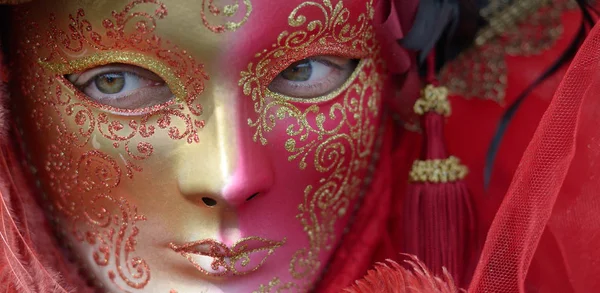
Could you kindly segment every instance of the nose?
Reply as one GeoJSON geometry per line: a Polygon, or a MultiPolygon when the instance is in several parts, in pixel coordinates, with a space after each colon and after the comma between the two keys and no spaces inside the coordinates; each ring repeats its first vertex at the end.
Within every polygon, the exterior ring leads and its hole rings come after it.
{"type": "Polygon", "coordinates": [[[264,150],[257,144],[244,137],[240,137],[238,141],[239,148],[236,167],[233,174],[226,183],[222,191],[221,198],[230,205],[238,206],[256,199],[266,194],[273,182],[273,175],[268,158],[264,150]]]}
{"type": "Polygon", "coordinates": [[[266,194],[273,182],[273,170],[266,149],[252,140],[252,133],[249,129],[247,122],[248,117],[241,117],[240,111],[233,107],[234,103],[226,103],[221,100],[215,99],[213,108],[200,134],[200,143],[196,144],[183,146],[178,182],[181,194],[189,201],[202,208],[236,208],[247,203],[254,201],[266,194]]]}
{"type": "MultiPolygon", "coordinates": [[[[181,188],[187,192],[182,192],[187,199],[197,205],[204,207],[238,207],[244,204],[262,196],[267,193],[272,183],[272,175],[267,165],[267,160],[259,159],[260,156],[254,155],[255,156],[248,155],[250,149],[244,149],[238,157],[238,164],[232,176],[225,180],[223,188],[218,191],[211,192],[201,186],[198,188],[181,188]]],[[[179,185],[187,185],[184,182],[179,185]]]]}

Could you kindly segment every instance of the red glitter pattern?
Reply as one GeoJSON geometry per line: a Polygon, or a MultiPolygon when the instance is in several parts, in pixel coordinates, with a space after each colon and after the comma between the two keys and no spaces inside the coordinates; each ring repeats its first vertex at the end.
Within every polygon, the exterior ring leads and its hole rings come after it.
{"type": "Polygon", "coordinates": [[[181,245],[170,243],[169,246],[173,251],[179,253],[191,263],[197,270],[206,275],[213,276],[238,275],[245,275],[258,270],[275,251],[278,248],[285,244],[286,240],[285,238],[281,241],[270,240],[258,237],[249,237],[240,240],[231,247],[216,240],[210,239],[198,241],[181,245]],[[194,256],[207,257],[213,259],[209,268],[213,271],[208,271],[195,260],[194,256]]]}

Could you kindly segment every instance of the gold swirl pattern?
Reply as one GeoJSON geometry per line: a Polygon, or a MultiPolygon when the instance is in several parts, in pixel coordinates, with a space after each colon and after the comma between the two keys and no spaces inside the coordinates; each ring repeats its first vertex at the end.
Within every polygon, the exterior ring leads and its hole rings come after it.
{"type": "MultiPolygon", "coordinates": [[[[306,24],[306,30],[299,29],[292,32],[284,31],[278,37],[277,43],[272,45],[275,49],[256,54],[256,58],[262,58],[256,64],[250,63],[247,70],[242,72],[239,85],[243,87],[244,94],[250,96],[255,103],[255,113],[267,113],[269,109],[267,104],[264,98],[269,93],[267,87],[269,82],[267,78],[271,72],[270,67],[274,61],[285,58],[292,59],[302,50],[307,49],[312,45],[326,46],[332,43],[349,45],[353,52],[373,52],[375,45],[373,30],[368,25],[374,14],[371,1],[367,2],[367,14],[361,14],[358,18],[359,26],[347,24],[349,13],[348,9],[344,8],[342,0],[334,7],[329,0],[323,0],[323,4],[312,2],[305,2],[293,10],[288,19],[289,26],[298,27],[306,24]],[[305,15],[299,15],[299,11],[306,7],[317,7],[323,12],[323,20],[314,20],[307,23],[305,15]]],[[[284,114],[277,113],[278,117],[262,117],[254,121],[248,120],[249,126],[256,129],[254,140],[259,139],[262,144],[266,146],[267,140],[263,137],[263,132],[269,132],[275,126],[273,122],[284,114]]],[[[340,90],[320,98],[313,99],[309,102],[319,102],[328,100],[339,95],[340,90]]],[[[282,100],[291,100],[299,102],[307,102],[303,100],[280,96],[282,100]]]]}
{"type": "Polygon", "coordinates": [[[271,50],[265,50],[257,54],[258,62],[249,64],[246,71],[241,72],[240,85],[246,95],[252,98],[257,119],[248,119],[248,125],[255,130],[253,139],[265,146],[268,142],[266,135],[278,126],[278,121],[286,121],[286,132],[289,136],[283,147],[290,153],[288,161],[297,161],[300,169],[311,167],[324,174],[317,185],[308,185],[304,190],[303,202],[299,206],[299,212],[296,217],[303,225],[309,241],[309,247],[296,251],[290,263],[289,273],[300,284],[286,283],[282,284],[280,278],[276,277],[267,285],[261,285],[257,292],[279,292],[292,289],[309,289],[309,281],[322,266],[319,257],[321,252],[332,249],[335,238],[335,228],[337,221],[347,213],[350,203],[357,195],[362,185],[362,175],[366,169],[374,142],[381,100],[382,80],[382,64],[378,56],[378,46],[375,41],[371,21],[374,13],[371,1],[367,1],[365,11],[351,21],[351,13],[341,0],[334,4],[329,0],[304,2],[292,11],[288,18],[288,24],[297,30],[281,32],[271,50]],[[307,100],[290,97],[271,92],[267,88],[273,65],[305,58],[307,52],[315,54],[348,54],[363,58],[353,74],[341,88],[323,97],[307,100]],[[308,20],[302,11],[309,8],[320,11],[322,18],[308,20]]]}
{"type": "Polygon", "coordinates": [[[453,95],[459,95],[467,99],[475,98],[493,101],[505,107],[505,98],[509,71],[507,63],[507,57],[526,56],[537,56],[552,48],[563,34],[563,13],[578,7],[575,0],[531,0],[511,1],[491,0],[486,8],[482,9],[480,14],[486,20],[489,25],[481,29],[476,37],[474,46],[466,50],[451,62],[447,63],[440,73],[440,82],[447,85],[453,95]]]}
{"type": "Polygon", "coordinates": [[[202,4],[201,17],[204,25],[211,31],[215,33],[222,33],[226,31],[234,31],[241,27],[245,23],[246,23],[252,11],[252,5],[250,0],[236,0],[235,4],[226,5],[221,9],[214,4],[214,0],[202,0],[202,4]],[[245,12],[240,20],[236,22],[232,21],[227,21],[221,25],[212,25],[206,10],[215,17],[225,16],[230,18],[236,16],[240,11],[240,3],[243,5],[245,12]]]}
{"type": "Polygon", "coordinates": [[[267,285],[260,285],[258,290],[253,291],[252,293],[267,293],[274,292],[278,293],[291,290],[292,289],[298,287],[293,282],[289,282],[283,283],[278,277],[274,277],[267,285]]]}

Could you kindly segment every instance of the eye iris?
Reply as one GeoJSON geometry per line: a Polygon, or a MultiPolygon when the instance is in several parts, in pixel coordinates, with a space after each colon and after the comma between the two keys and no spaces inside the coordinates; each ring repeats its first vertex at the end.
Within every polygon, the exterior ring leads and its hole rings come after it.
{"type": "Polygon", "coordinates": [[[287,80],[294,81],[308,81],[312,74],[312,66],[310,60],[302,60],[292,64],[288,68],[281,72],[281,76],[287,80]]]}
{"type": "Polygon", "coordinates": [[[105,94],[113,94],[118,93],[124,89],[125,83],[125,78],[123,73],[109,73],[100,76],[96,78],[94,82],[98,89],[100,91],[105,94]]]}

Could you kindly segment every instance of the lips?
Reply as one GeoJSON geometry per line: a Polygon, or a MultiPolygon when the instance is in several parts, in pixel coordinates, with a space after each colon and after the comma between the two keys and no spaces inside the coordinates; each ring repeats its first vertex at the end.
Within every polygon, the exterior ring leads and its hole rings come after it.
{"type": "Polygon", "coordinates": [[[246,275],[259,269],[274,252],[286,242],[285,238],[281,241],[275,241],[257,237],[248,237],[242,239],[231,247],[213,239],[205,239],[186,243],[179,245],[172,242],[169,244],[169,248],[183,256],[199,271],[210,276],[241,275],[246,275]]]}

